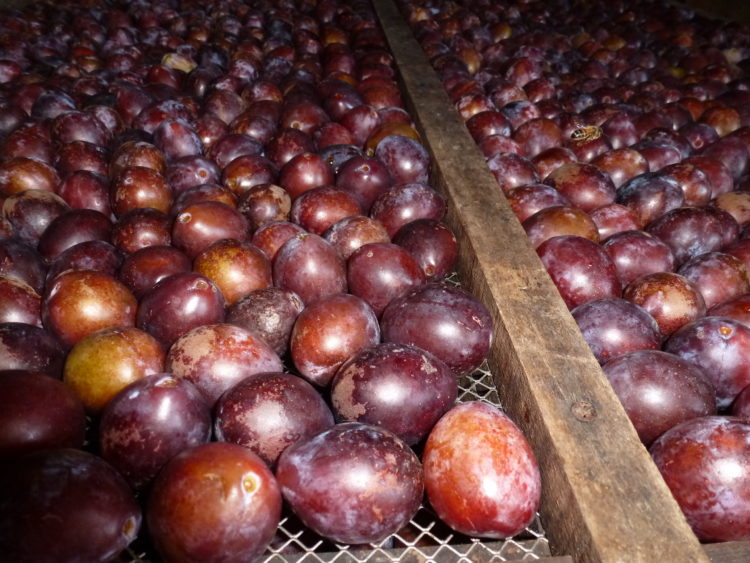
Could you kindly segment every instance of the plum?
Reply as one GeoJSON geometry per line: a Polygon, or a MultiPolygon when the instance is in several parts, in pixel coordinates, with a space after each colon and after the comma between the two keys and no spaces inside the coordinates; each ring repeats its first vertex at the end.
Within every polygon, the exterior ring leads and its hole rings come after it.
{"type": "Polygon", "coordinates": [[[323,537],[345,544],[363,544],[381,541],[407,523],[416,513],[422,499],[424,484],[422,467],[415,453],[403,442],[391,432],[375,426],[354,422],[338,424],[306,440],[300,440],[285,450],[279,458],[276,475],[283,497],[298,517],[311,529],[323,537]]]}
{"type": "Polygon", "coordinates": [[[91,453],[72,448],[56,448],[33,452],[4,468],[4,478],[0,483],[0,546],[4,558],[13,561],[64,561],[83,560],[101,563],[114,560],[137,536],[142,520],[141,509],[124,479],[115,469],[101,458],[91,453]]]}
{"type": "Polygon", "coordinates": [[[229,323],[219,323],[198,326],[183,335],[173,343],[168,352],[166,360],[166,370],[179,378],[186,378],[198,388],[208,404],[213,406],[222,393],[243,379],[258,373],[273,371],[282,371],[282,363],[278,356],[258,334],[229,323]]]}
{"type": "Polygon", "coordinates": [[[282,502],[279,487],[274,476],[263,461],[250,450],[236,444],[212,442],[187,449],[171,459],[159,474],[151,487],[145,513],[149,531],[159,554],[167,561],[199,561],[210,563],[232,560],[250,561],[262,554],[272,539],[280,520],[282,502]]]}
{"type": "Polygon", "coordinates": [[[415,347],[390,343],[382,343],[363,350],[349,358],[338,370],[331,383],[330,396],[333,410],[338,421],[353,421],[376,425],[391,431],[409,445],[415,445],[423,439],[441,416],[455,404],[458,389],[456,377],[446,364],[429,352],[415,347]]]}
{"type": "Polygon", "coordinates": [[[211,415],[209,407],[196,387],[186,379],[177,378],[167,373],[156,373],[145,376],[122,388],[105,407],[99,419],[98,439],[101,456],[120,472],[134,490],[142,489],[151,482],[163,465],[179,452],[209,441],[211,434],[211,415]]]}
{"type": "Polygon", "coordinates": [[[650,448],[651,456],[696,535],[703,541],[747,540],[750,536],[750,472],[750,424],[747,420],[734,417],[706,416],[685,421],[663,434],[650,448]]]}
{"type": "Polygon", "coordinates": [[[701,416],[717,414],[715,390],[701,369],[676,355],[657,350],[639,350],[622,355],[605,363],[603,370],[635,428],[641,440],[647,447],[663,433],[682,421],[701,416]]]}
{"type": "Polygon", "coordinates": [[[351,294],[335,294],[306,307],[298,316],[293,327],[290,342],[290,355],[295,367],[302,376],[319,386],[326,386],[344,361],[362,349],[377,344],[380,340],[380,329],[375,313],[365,301],[351,294]]]}
{"type": "Polygon", "coordinates": [[[426,495],[438,517],[456,531],[473,537],[496,538],[510,537],[520,532],[531,522],[538,508],[541,494],[541,482],[538,464],[529,444],[519,429],[502,411],[491,405],[477,401],[469,401],[455,406],[439,420],[428,436],[424,449],[423,458],[426,495]]]}
{"type": "Polygon", "coordinates": [[[42,373],[20,370],[0,370],[0,458],[20,455],[33,451],[50,448],[83,448],[86,423],[84,405],[73,390],[59,380],[42,373]]]}
{"type": "Polygon", "coordinates": [[[480,366],[487,356],[494,336],[494,325],[488,309],[483,303],[464,289],[439,282],[431,282],[416,287],[391,302],[384,311],[381,318],[382,340],[388,342],[416,346],[430,352],[448,365],[456,375],[468,373],[480,366]]]}
{"type": "Polygon", "coordinates": [[[299,440],[303,440],[327,429],[334,424],[333,414],[320,393],[309,383],[300,377],[283,372],[267,372],[245,378],[222,394],[215,407],[214,428],[217,440],[239,444],[248,448],[261,457],[273,469],[282,452],[289,446],[299,440]]]}

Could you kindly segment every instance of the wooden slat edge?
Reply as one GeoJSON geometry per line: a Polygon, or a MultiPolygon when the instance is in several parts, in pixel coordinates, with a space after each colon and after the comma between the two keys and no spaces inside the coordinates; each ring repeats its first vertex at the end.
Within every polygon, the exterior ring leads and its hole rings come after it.
{"type": "Polygon", "coordinates": [[[704,549],[709,557],[712,563],[747,563],[750,559],[750,541],[735,541],[733,542],[727,542],[704,545],[704,549]]]}
{"type": "Polygon", "coordinates": [[[709,561],[640,441],[533,249],[442,87],[392,0],[373,0],[396,61],[410,107],[433,158],[433,181],[450,201],[448,220],[462,243],[460,270],[462,283],[487,304],[496,323],[496,339],[489,359],[504,407],[530,439],[538,457],[546,487],[541,512],[554,554],[572,555],[576,561],[709,561]]]}

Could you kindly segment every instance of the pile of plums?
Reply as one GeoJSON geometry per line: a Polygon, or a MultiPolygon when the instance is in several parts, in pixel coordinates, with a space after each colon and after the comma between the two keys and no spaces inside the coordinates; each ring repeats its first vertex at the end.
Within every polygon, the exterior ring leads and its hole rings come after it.
{"type": "Polygon", "coordinates": [[[395,64],[367,0],[166,0],[42,2],[0,13],[0,551],[8,561],[113,561],[137,537],[164,561],[249,561],[262,555],[275,538],[282,514],[293,513],[312,531],[336,544],[378,544],[407,524],[424,501],[454,530],[477,537],[505,538],[528,526],[539,505],[540,479],[535,457],[522,433],[497,407],[475,401],[457,404],[458,381],[482,364],[492,343],[493,323],[486,305],[446,279],[455,269],[459,243],[443,221],[447,200],[430,185],[430,156],[403,105],[395,64]]]}
{"type": "Polygon", "coordinates": [[[698,537],[708,541],[750,539],[750,181],[750,27],[712,19],[667,1],[523,2],[402,0],[402,11],[504,194],[615,391],[698,537]]]}

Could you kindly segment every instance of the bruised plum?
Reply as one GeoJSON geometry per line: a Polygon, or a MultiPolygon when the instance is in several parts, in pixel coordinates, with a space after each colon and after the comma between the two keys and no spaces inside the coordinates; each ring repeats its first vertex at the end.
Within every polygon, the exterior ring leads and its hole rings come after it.
{"type": "Polygon", "coordinates": [[[265,340],[280,357],[285,355],[288,349],[291,333],[297,317],[304,308],[302,301],[297,294],[290,290],[277,287],[268,287],[252,291],[242,297],[227,309],[226,321],[255,332],[265,340]]]}

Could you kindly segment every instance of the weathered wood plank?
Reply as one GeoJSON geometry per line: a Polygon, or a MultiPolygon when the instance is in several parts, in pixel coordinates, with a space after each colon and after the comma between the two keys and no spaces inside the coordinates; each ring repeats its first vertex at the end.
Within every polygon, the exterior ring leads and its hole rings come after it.
{"type": "Polygon", "coordinates": [[[704,548],[712,563],[747,563],[750,559],[750,541],[727,542],[712,544],[706,544],[704,548]]]}
{"type": "Polygon", "coordinates": [[[576,561],[708,561],[707,556],[686,522],[576,326],[480,154],[392,0],[375,0],[375,6],[398,64],[412,113],[433,157],[433,182],[450,200],[449,222],[462,243],[460,270],[462,282],[490,307],[498,329],[490,360],[504,407],[526,432],[539,459],[546,487],[541,512],[553,554],[572,555],[576,561]]]}

